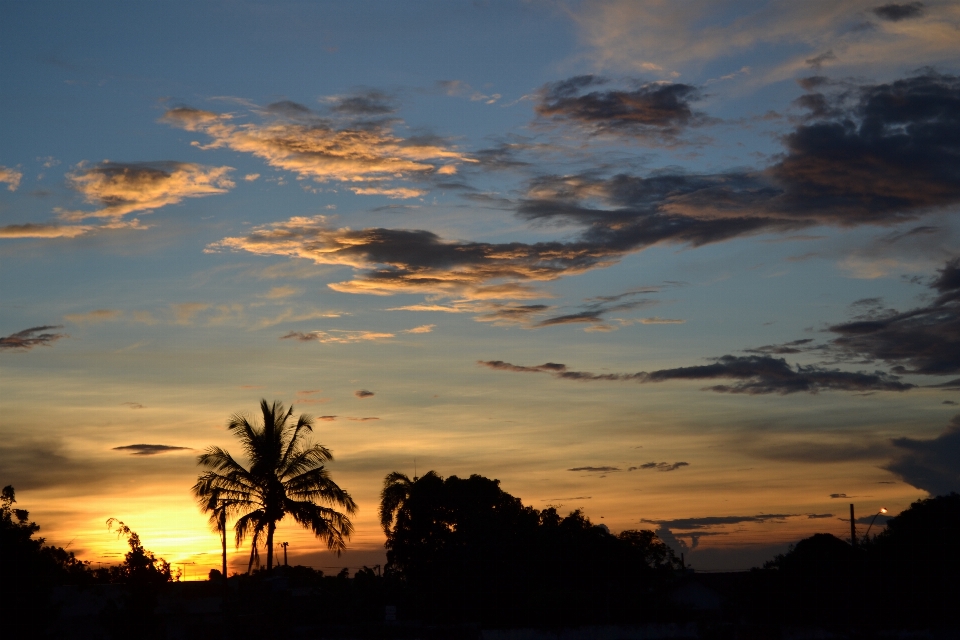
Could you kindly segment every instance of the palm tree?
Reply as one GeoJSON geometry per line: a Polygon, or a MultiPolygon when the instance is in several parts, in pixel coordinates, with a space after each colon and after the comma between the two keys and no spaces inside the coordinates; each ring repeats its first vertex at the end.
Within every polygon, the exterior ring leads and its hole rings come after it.
{"type": "Polygon", "coordinates": [[[351,496],[330,478],[325,463],[333,460],[333,455],[325,446],[305,442],[306,434],[312,432],[313,422],[310,416],[302,414],[292,423],[293,407],[288,410],[277,400],[271,406],[265,399],[260,402],[262,425],[255,424],[244,414],[234,414],[226,428],[237,436],[250,464],[249,470],[243,467],[224,448],[212,447],[198,457],[198,465],[210,469],[199,476],[193,492],[204,511],[212,512],[211,519],[225,531],[227,515],[239,516],[234,525],[236,547],[240,546],[247,536],[251,536],[251,551],[248,572],[259,559],[259,546],[264,545],[267,551],[267,570],[272,570],[274,533],[278,523],[288,514],[339,555],[345,548],[353,528],[348,516],[331,507],[341,507],[349,514],[356,513],[357,507],[351,496]]]}

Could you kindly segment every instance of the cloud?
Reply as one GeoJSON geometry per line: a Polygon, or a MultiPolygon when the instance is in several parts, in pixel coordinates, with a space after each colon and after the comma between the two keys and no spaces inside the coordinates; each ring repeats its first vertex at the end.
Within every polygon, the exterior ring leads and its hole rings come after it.
{"type": "Polygon", "coordinates": [[[212,306],[208,303],[190,302],[188,303],[180,303],[171,305],[172,310],[174,311],[176,323],[182,325],[190,324],[195,316],[199,313],[208,309],[212,306]]]}
{"type": "Polygon", "coordinates": [[[446,241],[430,231],[375,228],[357,230],[330,227],[324,216],[291,218],[287,221],[257,227],[245,237],[226,238],[209,246],[205,251],[240,250],[260,255],[280,255],[309,259],[318,264],[349,266],[363,271],[349,281],[330,284],[330,288],[340,292],[391,295],[397,293],[420,293],[462,297],[466,299],[529,298],[543,295],[531,289],[526,282],[552,280],[562,276],[580,273],[603,264],[612,264],[606,251],[585,243],[544,242],[535,244],[466,242],[446,241]]]}
{"type": "Polygon", "coordinates": [[[375,393],[368,390],[356,390],[354,393],[355,396],[360,399],[363,399],[371,397],[375,395],[375,393]]]}
{"type": "Polygon", "coordinates": [[[888,4],[876,7],[872,11],[876,16],[884,20],[895,22],[903,20],[919,17],[923,15],[925,5],[921,2],[912,2],[903,4],[888,4]]]}
{"type": "Polygon", "coordinates": [[[6,183],[8,191],[15,191],[19,185],[23,174],[19,171],[4,166],[0,166],[0,183],[6,183]]]}
{"type": "Polygon", "coordinates": [[[892,444],[898,450],[891,461],[884,467],[912,486],[928,492],[932,496],[943,495],[960,490],[960,416],[955,416],[946,430],[934,439],[923,440],[906,437],[893,439],[892,444]]]}
{"type": "Polygon", "coordinates": [[[568,471],[575,472],[592,472],[590,473],[598,472],[603,473],[614,472],[618,472],[622,470],[618,467],[608,466],[601,466],[597,467],[589,466],[584,466],[582,467],[578,467],[567,469],[568,471]]]}
{"type": "Polygon", "coordinates": [[[642,470],[654,470],[662,472],[666,472],[673,471],[685,466],[689,466],[689,463],[685,462],[676,462],[672,463],[662,462],[648,462],[641,465],[627,468],[627,471],[642,470]]]}
{"type": "Polygon", "coordinates": [[[49,332],[53,329],[61,329],[63,325],[44,325],[26,329],[8,336],[0,337],[0,350],[19,350],[26,351],[38,346],[49,346],[58,340],[66,336],[66,334],[49,332]]]}
{"type": "Polygon", "coordinates": [[[325,416],[320,416],[316,419],[323,421],[335,421],[337,417],[336,415],[323,415],[325,416]]]}
{"type": "Polygon", "coordinates": [[[346,420],[355,421],[362,421],[360,422],[369,421],[375,421],[381,419],[378,417],[345,417],[346,420]]]}
{"type": "Polygon", "coordinates": [[[319,330],[308,332],[300,332],[292,331],[287,334],[280,337],[280,339],[292,339],[303,342],[318,342],[326,344],[349,344],[361,342],[383,340],[395,337],[393,333],[384,333],[367,331],[345,330],[336,330],[324,331],[319,330]]]}
{"type": "Polygon", "coordinates": [[[832,499],[844,499],[848,498],[847,494],[843,493],[834,493],[829,496],[832,499]]]}
{"type": "Polygon", "coordinates": [[[303,290],[287,285],[272,287],[263,297],[270,299],[280,299],[301,294],[303,290]]]}
{"type": "Polygon", "coordinates": [[[394,98],[388,94],[375,90],[368,90],[351,95],[343,96],[335,96],[326,100],[332,104],[331,109],[334,113],[365,116],[380,116],[395,113],[397,109],[394,98]]]}
{"type": "MultiPolygon", "coordinates": [[[[904,29],[901,23],[884,20],[874,24],[865,23],[865,14],[877,8],[876,0],[851,0],[841,3],[819,0],[798,3],[719,3],[706,0],[694,0],[677,5],[603,0],[580,5],[568,13],[579,29],[588,57],[597,69],[611,68],[663,78],[694,77],[721,60],[736,60],[743,56],[756,55],[752,82],[774,82],[790,78],[813,55],[831,49],[842,55],[832,66],[842,66],[849,77],[882,67],[916,69],[925,65],[948,64],[956,59],[956,6],[951,2],[930,4],[920,29],[904,29]]],[[[731,70],[740,65],[729,63],[731,70]]]]}
{"type": "MultiPolygon", "coordinates": [[[[204,133],[212,138],[212,142],[199,148],[205,149],[226,148],[261,158],[270,166],[295,173],[302,179],[311,179],[321,183],[330,181],[352,183],[364,182],[376,184],[402,177],[428,177],[458,162],[472,162],[470,158],[434,139],[398,137],[391,129],[392,121],[356,120],[344,123],[323,117],[296,103],[282,102],[258,111],[261,122],[235,123],[233,115],[180,107],[167,111],[161,121],[189,131],[204,133]]],[[[332,99],[334,113],[343,116],[366,116],[387,113],[392,110],[372,94],[332,99]]],[[[400,190],[379,187],[379,192],[394,197],[416,197],[400,190]]],[[[359,188],[378,189],[372,186],[359,188]]]]}
{"type": "Polygon", "coordinates": [[[807,514],[807,519],[824,519],[831,518],[835,515],[831,513],[826,513],[824,514],[807,514]]]}
{"type": "Polygon", "coordinates": [[[243,176],[244,181],[248,182],[252,182],[257,180],[260,176],[260,174],[258,173],[250,173],[252,174],[247,174],[243,176]]]}
{"type": "Polygon", "coordinates": [[[738,515],[701,517],[695,518],[682,518],[670,520],[654,520],[642,519],[641,522],[656,524],[671,530],[692,530],[709,529],[721,526],[748,523],[765,523],[771,521],[782,521],[788,518],[796,517],[802,514],[760,514],[752,516],[742,516],[738,515]]]}
{"type": "Polygon", "coordinates": [[[548,363],[531,367],[515,365],[501,361],[478,361],[479,364],[493,369],[529,373],[548,373],[558,378],[588,381],[635,381],[641,383],[653,383],[676,380],[732,379],[738,381],[732,385],[717,385],[705,389],[717,392],[755,395],[775,393],[782,395],[799,392],[815,393],[831,390],[860,391],[905,391],[916,385],[900,382],[899,377],[879,371],[871,373],[830,370],[813,365],[790,367],[785,360],[764,356],[727,356],[716,358],[714,364],[660,370],[649,372],[598,374],[568,370],[565,364],[548,363]]]}
{"type": "Polygon", "coordinates": [[[800,339],[777,345],[768,345],[744,350],[748,353],[759,353],[771,355],[784,355],[800,353],[811,350],[810,344],[814,341],[811,337],[804,339],[800,339]]]}
{"type": "Polygon", "coordinates": [[[672,324],[683,324],[687,321],[683,319],[676,319],[662,318],[654,316],[655,317],[643,318],[639,319],[640,324],[647,325],[672,324]]]}
{"type": "Polygon", "coordinates": [[[672,83],[647,83],[633,90],[610,90],[583,92],[587,89],[608,83],[606,79],[590,75],[586,75],[548,84],[541,89],[539,102],[535,108],[538,115],[555,122],[570,123],[585,129],[592,135],[630,136],[646,142],[674,144],[680,134],[689,128],[703,125],[711,121],[704,114],[693,110],[690,104],[701,97],[699,89],[691,85],[672,83]]]}
{"type": "Polygon", "coordinates": [[[74,323],[80,324],[95,323],[107,321],[113,321],[117,320],[122,316],[123,312],[115,309],[100,309],[92,311],[78,314],[68,314],[64,316],[64,320],[74,323]]]}
{"type": "Polygon", "coordinates": [[[146,408],[143,404],[135,402],[125,402],[120,404],[122,405],[120,406],[126,406],[132,409],[142,409],[146,408]]]}
{"type": "Polygon", "coordinates": [[[186,450],[193,450],[188,447],[175,446],[159,444],[133,444],[122,446],[114,447],[113,450],[122,451],[130,451],[132,455],[143,456],[149,456],[156,455],[173,451],[186,450]]]}
{"type": "Polygon", "coordinates": [[[849,105],[840,96],[835,110],[802,123],[782,138],[786,149],[781,159],[760,172],[737,171],[713,174],[692,174],[664,171],[644,177],[622,174],[604,177],[593,174],[541,177],[531,181],[525,198],[516,205],[519,216],[532,221],[569,223],[585,228],[579,240],[612,257],[660,243],[683,243],[696,246],[762,232],[780,232],[823,224],[845,227],[867,224],[895,224],[960,202],[960,78],[931,72],[885,84],[860,86],[841,94],[855,97],[849,105]]]}
{"type": "Polygon", "coordinates": [[[431,333],[436,325],[434,324],[425,324],[403,331],[403,333],[418,334],[431,333]]]}
{"type": "Polygon", "coordinates": [[[851,359],[873,361],[878,360],[893,365],[893,372],[932,375],[960,374],[960,257],[947,262],[931,286],[938,294],[932,304],[900,313],[879,310],[850,322],[830,326],[830,331],[840,335],[831,342],[831,347],[840,354],[851,359]]]}
{"type": "Polygon", "coordinates": [[[82,194],[87,202],[102,206],[98,211],[58,211],[61,218],[74,221],[92,217],[119,218],[136,211],[148,212],[161,207],[181,202],[185,198],[202,197],[225,193],[236,185],[226,175],[234,169],[230,167],[210,167],[198,164],[168,161],[160,162],[126,163],[105,162],[90,168],[80,166],[67,176],[70,186],[82,194]]]}
{"type": "MultiPolygon", "coordinates": [[[[614,296],[600,297],[582,306],[580,310],[572,313],[563,314],[544,319],[531,325],[534,328],[539,328],[564,324],[588,323],[594,325],[594,329],[603,327],[605,323],[604,316],[610,313],[629,310],[658,304],[658,301],[646,298],[625,301],[622,299],[642,292],[638,291],[614,296]]],[[[649,291],[641,291],[646,294],[649,291]]]]}
{"type": "Polygon", "coordinates": [[[66,225],[25,223],[23,224],[13,224],[0,227],[0,238],[73,238],[91,232],[96,227],[84,225],[66,225]]]}

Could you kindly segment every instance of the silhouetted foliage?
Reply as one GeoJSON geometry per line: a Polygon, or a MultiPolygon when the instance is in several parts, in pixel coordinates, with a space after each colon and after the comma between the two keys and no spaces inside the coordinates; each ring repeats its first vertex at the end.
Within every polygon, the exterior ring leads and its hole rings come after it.
{"type": "Polygon", "coordinates": [[[953,494],[916,501],[909,508],[887,522],[886,530],[870,539],[861,539],[856,547],[829,534],[817,534],[799,542],[787,552],[766,563],[763,571],[754,572],[752,579],[735,600],[734,609],[755,619],[781,624],[817,625],[869,634],[888,628],[924,628],[955,625],[955,610],[960,591],[960,494],[953,494]]]}
{"type": "Polygon", "coordinates": [[[662,608],[663,588],[680,564],[670,550],[651,532],[628,531],[614,537],[604,526],[594,525],[578,510],[563,518],[551,507],[540,512],[500,489],[499,482],[475,474],[464,480],[455,476],[444,479],[432,471],[412,481],[401,473],[387,475],[381,497],[381,521],[387,535],[387,576],[396,581],[403,616],[445,622],[469,622],[487,625],[539,624],[550,625],[627,620],[653,616],[662,608]]]}
{"type": "Polygon", "coordinates": [[[202,511],[211,513],[211,523],[223,534],[227,516],[239,516],[234,525],[236,546],[240,546],[248,534],[252,539],[248,572],[259,563],[259,545],[267,548],[267,570],[273,567],[273,538],[277,524],[288,514],[338,554],[345,549],[353,528],[348,516],[330,507],[341,507],[349,514],[356,512],[356,505],[351,496],[332,480],[324,463],[334,460],[330,450],[319,444],[308,444],[304,438],[314,429],[310,415],[302,414],[292,424],[293,406],[288,410],[277,400],[271,406],[264,398],[260,404],[262,424],[258,425],[242,414],[234,414],[226,428],[237,436],[250,464],[249,470],[234,460],[228,451],[212,446],[198,458],[198,464],[211,470],[200,475],[192,490],[202,511]]]}
{"type": "Polygon", "coordinates": [[[115,518],[109,518],[107,522],[107,527],[112,530],[115,525],[118,537],[126,537],[130,550],[125,555],[124,562],[116,566],[110,568],[110,582],[135,585],[145,585],[160,584],[172,581],[175,577],[168,562],[162,558],[158,558],[151,552],[144,548],[137,533],[133,531],[121,521],[115,518]]]}

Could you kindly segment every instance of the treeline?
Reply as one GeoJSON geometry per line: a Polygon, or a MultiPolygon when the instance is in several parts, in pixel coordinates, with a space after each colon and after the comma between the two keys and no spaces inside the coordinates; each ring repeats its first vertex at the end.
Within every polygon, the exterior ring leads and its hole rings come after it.
{"type": "Polygon", "coordinates": [[[380,508],[388,561],[382,572],[364,568],[351,578],[345,570],[334,577],[306,567],[277,567],[225,579],[214,569],[209,582],[169,585],[178,578],[166,562],[145,549],[138,536],[119,520],[110,525],[130,546],[122,564],[95,570],[62,548],[46,546],[26,511],[16,509],[13,488],[4,488],[0,505],[0,576],[7,629],[23,623],[38,637],[49,627],[59,637],[209,637],[211,633],[264,638],[296,635],[370,637],[473,637],[477,629],[516,627],[567,628],[588,624],[697,621],[704,633],[726,638],[748,628],[775,638],[784,627],[824,628],[848,635],[878,634],[889,629],[957,629],[956,606],[960,592],[960,494],[920,500],[888,522],[882,534],[852,544],[828,534],[813,535],[750,573],[701,574],[683,570],[673,552],[649,530],[613,533],[576,510],[563,517],[553,508],[533,509],[501,489],[498,481],[479,476],[443,478],[431,471],[418,479],[395,473],[386,476],[380,508]],[[80,623],[65,621],[49,597],[53,588],[64,584],[74,591],[120,594],[80,623]],[[682,594],[705,589],[716,597],[716,605],[700,606],[682,594]],[[191,614],[187,601],[209,603],[207,614],[191,614]],[[384,626],[384,614],[392,607],[398,623],[384,626]]]}
{"type": "Polygon", "coordinates": [[[382,496],[381,519],[387,538],[387,576],[397,581],[399,604],[408,617],[441,622],[468,622],[486,626],[566,626],[592,622],[617,622],[661,617],[666,611],[666,586],[674,579],[681,564],[670,549],[650,531],[625,531],[613,536],[604,525],[595,525],[578,510],[562,518],[553,507],[538,511],[500,489],[499,481],[476,475],[463,479],[454,476],[444,479],[432,472],[411,480],[398,472],[387,477],[382,496]]]}
{"type": "Polygon", "coordinates": [[[772,626],[793,625],[857,630],[879,634],[890,629],[958,628],[957,606],[960,601],[960,494],[952,494],[917,501],[887,523],[885,530],[873,537],[857,540],[855,545],[824,532],[802,540],[785,553],[747,574],[696,578],[726,596],[726,616],[745,618],[772,626]]]}

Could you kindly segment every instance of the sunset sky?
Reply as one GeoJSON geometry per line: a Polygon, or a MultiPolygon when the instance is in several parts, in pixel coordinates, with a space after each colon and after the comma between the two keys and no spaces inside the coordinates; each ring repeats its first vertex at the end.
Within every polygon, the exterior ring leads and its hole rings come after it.
{"type": "MultiPolygon", "coordinates": [[[[332,477],[360,503],[349,552],[338,558],[290,521],[277,530],[293,561],[330,571],[385,561],[376,503],[388,472],[489,476],[534,508],[580,509],[613,531],[650,527],[700,569],[749,569],[815,531],[849,536],[848,503],[867,520],[883,506],[895,514],[920,498],[960,489],[960,6],[957,2],[518,1],[514,2],[6,2],[0,7],[0,485],[11,484],[48,541],[94,562],[116,562],[126,549],[104,523],[116,516],[140,534],[145,546],[199,578],[219,564],[219,541],[190,497],[198,454],[213,444],[241,453],[225,426],[231,415],[275,398],[317,418],[314,439],[333,450],[332,477]]],[[[230,570],[245,570],[249,549],[231,547],[230,570]]]]}

